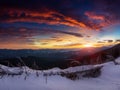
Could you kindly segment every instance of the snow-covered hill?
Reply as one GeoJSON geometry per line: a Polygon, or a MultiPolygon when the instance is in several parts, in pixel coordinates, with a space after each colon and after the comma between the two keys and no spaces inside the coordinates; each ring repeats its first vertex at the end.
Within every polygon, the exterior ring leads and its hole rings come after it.
{"type": "MultiPolygon", "coordinates": [[[[0,64],[0,69],[1,75],[0,84],[0,90],[120,90],[120,65],[114,65],[114,63],[112,62],[108,62],[103,64],[91,66],[92,65],[83,66],[71,67],[67,69],[62,70],[58,68],[54,68],[49,70],[41,71],[38,70],[38,71],[30,69],[27,67],[16,68],[12,68],[1,65],[0,64]],[[93,78],[83,78],[85,77],[76,80],[72,80],[65,77],[63,77],[57,73],[63,72],[66,73],[72,73],[89,70],[93,69],[97,67],[100,67],[103,66],[101,69],[101,74],[99,77],[93,78]],[[43,74],[47,74],[51,73],[52,71],[52,75],[50,76],[46,76],[43,74]],[[3,72],[4,72],[4,75],[1,74],[3,72]]],[[[116,61],[120,63],[120,58],[117,58],[116,61]]]]}

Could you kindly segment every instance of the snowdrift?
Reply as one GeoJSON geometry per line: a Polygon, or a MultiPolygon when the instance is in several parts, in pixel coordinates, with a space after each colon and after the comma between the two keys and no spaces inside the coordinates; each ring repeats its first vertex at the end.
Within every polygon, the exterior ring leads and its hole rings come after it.
{"type": "MultiPolygon", "coordinates": [[[[49,70],[42,71],[29,69],[28,67],[24,67],[18,68],[19,67],[12,68],[1,65],[0,66],[0,73],[4,72],[8,74],[18,74],[13,77],[9,76],[5,74],[0,80],[0,90],[120,90],[120,64],[116,65],[112,62],[107,62],[107,63],[96,65],[90,66],[92,65],[84,66],[70,67],[70,68],[62,70],[58,68],[54,68],[49,70]],[[68,73],[72,73],[84,71],[93,69],[98,67],[103,67],[99,70],[101,70],[101,74],[100,76],[95,78],[91,78],[87,77],[88,78],[83,78],[75,80],[67,79],[69,78],[63,77],[62,76],[55,74],[61,72],[68,73]],[[43,75],[46,74],[52,73],[57,75],[45,76],[43,75]],[[35,74],[38,73],[38,76],[35,74]],[[26,76],[27,74],[27,78],[26,76]]],[[[120,58],[117,58],[116,60],[119,64],[120,62],[120,58]]]]}

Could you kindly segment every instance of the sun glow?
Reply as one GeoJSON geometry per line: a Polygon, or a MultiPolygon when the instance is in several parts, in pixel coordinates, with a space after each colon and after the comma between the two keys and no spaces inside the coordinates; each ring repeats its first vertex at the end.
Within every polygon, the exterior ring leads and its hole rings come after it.
{"type": "Polygon", "coordinates": [[[94,47],[94,45],[92,44],[86,44],[82,46],[86,47],[94,47]]]}

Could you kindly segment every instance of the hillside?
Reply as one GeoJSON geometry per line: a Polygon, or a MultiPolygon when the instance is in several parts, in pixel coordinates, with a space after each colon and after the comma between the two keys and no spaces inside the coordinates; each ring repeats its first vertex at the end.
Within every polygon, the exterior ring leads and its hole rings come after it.
{"type": "Polygon", "coordinates": [[[120,56],[120,44],[118,44],[116,45],[111,47],[95,48],[87,48],[79,50],[71,50],[73,51],[65,50],[33,50],[0,50],[0,58],[0,64],[2,64],[8,66],[14,67],[19,66],[27,66],[33,69],[37,69],[41,70],[48,69],[56,67],[63,69],[67,68],[71,66],[88,65],[92,64],[91,65],[104,63],[110,61],[115,61],[113,60],[120,56]],[[5,58],[3,58],[4,55],[5,58]],[[76,61],[78,62],[73,62],[76,61]]]}
{"type": "MultiPolygon", "coordinates": [[[[1,65],[0,71],[3,70],[4,70],[10,74],[8,75],[1,76],[0,85],[0,89],[3,90],[38,90],[73,90],[119,90],[120,88],[120,81],[119,77],[120,73],[119,71],[120,69],[120,65],[116,65],[112,62],[108,62],[108,63],[101,64],[90,66],[89,65],[83,66],[73,67],[66,69],[62,70],[57,68],[54,68],[50,70],[40,71],[33,70],[26,67],[26,70],[18,68],[12,68],[1,65]],[[55,75],[55,73],[64,72],[69,73],[76,72],[83,70],[81,71],[89,70],[96,67],[100,67],[98,66],[102,66],[101,71],[101,72],[100,76],[94,77],[83,77],[73,80],[72,80],[69,78],[64,77],[60,75],[55,75]],[[52,71],[52,75],[50,75],[46,76],[45,72],[46,73],[50,74],[52,71]],[[23,71],[22,74],[16,75],[15,74],[19,73],[19,72],[23,71]],[[38,75],[36,73],[37,71],[38,75]],[[12,75],[13,73],[14,75],[12,75]]],[[[120,63],[120,58],[118,58],[117,57],[116,62],[120,63]]]]}

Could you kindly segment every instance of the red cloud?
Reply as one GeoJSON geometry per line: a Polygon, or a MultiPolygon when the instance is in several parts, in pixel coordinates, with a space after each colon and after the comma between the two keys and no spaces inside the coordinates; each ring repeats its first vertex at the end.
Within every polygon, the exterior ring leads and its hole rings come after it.
{"type": "Polygon", "coordinates": [[[89,11],[85,12],[85,15],[89,17],[88,18],[96,20],[105,20],[105,17],[102,15],[97,15],[97,14],[93,12],[87,12],[89,11]]]}
{"type": "Polygon", "coordinates": [[[65,25],[73,27],[78,27],[90,30],[92,29],[93,30],[98,30],[106,26],[111,25],[112,22],[113,24],[113,21],[111,21],[113,17],[111,16],[113,15],[104,14],[106,13],[102,14],[99,14],[94,12],[90,12],[90,11],[85,12],[83,16],[87,16],[88,18],[83,19],[82,16],[80,20],[78,20],[72,17],[70,17],[56,11],[46,9],[43,11],[39,11],[31,10],[33,11],[26,9],[18,9],[8,8],[10,9],[6,9],[0,10],[3,13],[0,13],[0,18],[1,16],[0,22],[6,22],[10,23],[15,22],[30,22],[41,23],[39,24],[43,23],[51,25],[65,25]]]}
{"type": "Polygon", "coordinates": [[[87,26],[82,22],[80,22],[70,17],[68,17],[62,14],[55,11],[48,11],[42,12],[25,10],[21,10],[9,9],[11,10],[6,10],[2,11],[3,13],[0,13],[0,16],[4,16],[4,12],[5,14],[7,11],[7,17],[1,20],[0,22],[10,22],[8,23],[15,22],[33,22],[40,23],[44,23],[52,25],[60,25],[60,24],[74,27],[78,27],[87,28],[87,26]]]}
{"type": "Polygon", "coordinates": [[[92,12],[88,11],[83,14],[86,15],[88,18],[88,22],[87,23],[89,24],[89,28],[90,26],[93,30],[94,29],[98,30],[102,28],[110,25],[116,23],[112,20],[114,20],[114,16],[113,15],[109,15],[109,13],[98,13],[94,12],[90,11],[92,12]]]}

